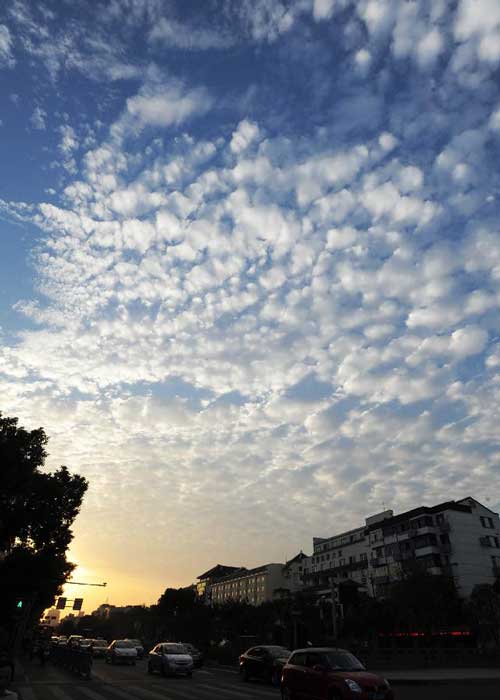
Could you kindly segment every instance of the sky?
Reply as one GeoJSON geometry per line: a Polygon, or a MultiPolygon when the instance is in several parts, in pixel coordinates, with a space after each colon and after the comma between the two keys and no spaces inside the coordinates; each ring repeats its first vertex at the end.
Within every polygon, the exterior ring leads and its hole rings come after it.
{"type": "Polygon", "coordinates": [[[85,589],[86,610],[106,600],[115,604],[155,602],[165,587],[187,585],[215,563],[253,566],[312,551],[312,536],[327,536],[362,523],[365,517],[389,507],[396,511],[472,495],[493,509],[499,509],[500,303],[500,2],[496,0],[417,1],[351,0],[4,0],[0,14],[0,410],[30,428],[43,426],[50,438],[48,469],[63,464],[88,478],[90,486],[76,524],[71,556],[79,566],[74,578],[108,583],[107,589],[85,589]]]}

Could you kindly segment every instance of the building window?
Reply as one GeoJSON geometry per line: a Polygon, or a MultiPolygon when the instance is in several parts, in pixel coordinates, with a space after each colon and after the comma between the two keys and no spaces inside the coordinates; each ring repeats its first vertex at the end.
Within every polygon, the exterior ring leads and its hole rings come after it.
{"type": "Polygon", "coordinates": [[[484,528],[493,529],[494,527],[493,521],[492,518],[488,517],[484,517],[480,517],[481,524],[484,528]]]}
{"type": "Polygon", "coordinates": [[[349,563],[351,564],[355,563],[355,556],[353,555],[351,556],[349,556],[349,563]]]}

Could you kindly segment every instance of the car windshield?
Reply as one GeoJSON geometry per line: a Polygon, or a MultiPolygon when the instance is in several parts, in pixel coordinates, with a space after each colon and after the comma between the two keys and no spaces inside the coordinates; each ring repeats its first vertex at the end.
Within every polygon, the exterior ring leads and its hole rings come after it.
{"type": "Polygon", "coordinates": [[[136,646],[142,646],[142,643],[137,639],[131,639],[127,641],[131,642],[130,643],[136,646]]]}
{"type": "Polygon", "coordinates": [[[183,645],[179,644],[169,644],[163,646],[163,652],[166,654],[174,654],[172,655],[181,654],[186,654],[187,650],[183,645]]]}
{"type": "Polygon", "coordinates": [[[281,647],[269,647],[267,650],[270,656],[274,658],[287,658],[291,655],[291,651],[288,649],[281,647]]]}
{"type": "Polygon", "coordinates": [[[108,643],[104,640],[98,640],[100,639],[96,640],[95,640],[93,644],[95,646],[100,646],[98,647],[104,646],[108,647],[108,643]]]}
{"type": "Polygon", "coordinates": [[[134,644],[133,644],[129,641],[118,641],[115,646],[118,648],[135,648],[134,644]]]}
{"type": "Polygon", "coordinates": [[[324,653],[329,666],[332,670],[353,671],[359,670],[360,671],[365,670],[363,665],[352,653],[345,651],[332,651],[324,653]]]}

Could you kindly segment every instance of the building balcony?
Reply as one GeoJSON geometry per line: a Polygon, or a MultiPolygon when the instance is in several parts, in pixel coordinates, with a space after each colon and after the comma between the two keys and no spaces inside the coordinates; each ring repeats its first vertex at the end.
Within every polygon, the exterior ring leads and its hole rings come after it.
{"type": "Polygon", "coordinates": [[[451,528],[450,522],[447,520],[443,520],[442,522],[436,524],[438,528],[441,532],[446,533],[450,532],[451,528]]]}
{"type": "Polygon", "coordinates": [[[493,575],[497,577],[500,577],[500,563],[498,564],[493,564],[493,568],[492,566],[493,571],[493,575]]]}
{"type": "Polygon", "coordinates": [[[435,544],[427,544],[416,548],[416,552],[415,552],[417,559],[428,555],[435,554],[441,554],[442,551],[439,545],[435,544]]]}

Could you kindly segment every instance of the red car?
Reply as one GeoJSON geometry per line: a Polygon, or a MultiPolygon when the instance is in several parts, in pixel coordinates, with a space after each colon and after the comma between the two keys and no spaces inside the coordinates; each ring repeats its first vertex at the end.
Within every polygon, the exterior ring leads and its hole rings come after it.
{"type": "Polygon", "coordinates": [[[311,648],[295,650],[283,668],[281,683],[282,700],[394,700],[394,695],[388,681],[377,675],[367,672],[362,663],[347,650],[334,648],[311,648]]]}

